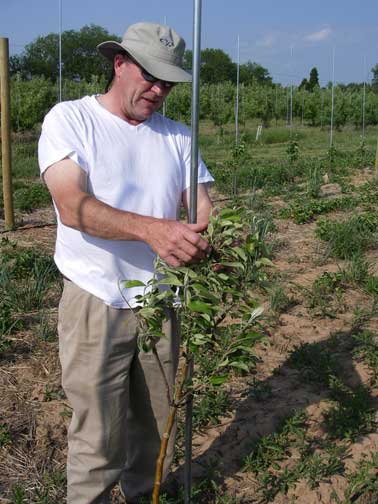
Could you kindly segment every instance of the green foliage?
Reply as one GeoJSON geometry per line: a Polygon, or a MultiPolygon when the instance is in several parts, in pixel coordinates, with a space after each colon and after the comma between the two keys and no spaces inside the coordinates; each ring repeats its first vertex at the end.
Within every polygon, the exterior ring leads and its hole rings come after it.
{"type": "Polygon", "coordinates": [[[34,183],[18,189],[14,191],[14,207],[24,212],[31,212],[32,210],[51,205],[51,197],[49,192],[47,188],[44,184],[40,183],[34,183]]]}
{"type": "MultiPolygon", "coordinates": [[[[99,54],[96,48],[99,43],[108,40],[120,40],[119,36],[111,34],[102,27],[92,24],[83,27],[79,30],[67,30],[62,33],[62,45],[63,77],[70,80],[76,78],[90,80],[92,75],[100,77],[109,72],[110,66],[104,57],[99,54]]],[[[51,33],[46,36],[40,36],[34,41],[26,46],[24,51],[21,55],[10,58],[10,68],[11,74],[19,73],[24,77],[42,76],[53,81],[58,80],[59,54],[58,33],[51,33]]]]}
{"type": "Polygon", "coordinates": [[[219,387],[209,386],[198,395],[196,395],[193,407],[193,428],[197,430],[209,425],[213,425],[217,424],[222,416],[225,416],[231,405],[229,394],[225,391],[219,389],[219,387]]]}
{"type": "Polygon", "coordinates": [[[348,486],[345,492],[346,504],[350,504],[354,502],[361,502],[372,503],[377,501],[378,497],[378,481],[377,477],[378,465],[378,453],[374,452],[369,453],[364,453],[362,458],[359,462],[355,471],[347,475],[348,486]]]}
{"type": "MultiPolygon", "coordinates": [[[[329,213],[335,210],[348,209],[353,207],[357,200],[351,196],[345,196],[331,199],[307,198],[302,197],[294,199],[289,203],[289,206],[280,210],[279,215],[282,218],[289,218],[298,224],[303,224],[309,222],[318,215],[329,213]]],[[[319,228],[323,226],[323,224],[319,224],[319,228]]]]}
{"type": "Polygon", "coordinates": [[[346,439],[354,441],[360,436],[373,431],[376,426],[375,416],[371,398],[368,390],[365,386],[360,385],[353,389],[344,384],[338,377],[330,377],[329,386],[332,398],[336,403],[325,415],[325,425],[331,437],[339,439],[346,439]]]}
{"type": "Polygon", "coordinates": [[[298,160],[299,156],[299,146],[298,142],[295,138],[290,140],[287,146],[286,152],[288,157],[289,163],[294,163],[298,160]]]}
{"type": "Polygon", "coordinates": [[[343,280],[343,276],[342,272],[333,273],[329,272],[325,272],[313,282],[312,288],[309,294],[310,301],[309,306],[311,310],[318,314],[319,311],[322,317],[334,317],[334,309],[333,302],[335,297],[340,306],[344,291],[343,280]]]}
{"type": "Polygon", "coordinates": [[[230,57],[225,52],[220,49],[213,49],[209,48],[201,51],[201,78],[203,82],[212,83],[216,83],[224,81],[231,81],[235,79],[236,75],[236,68],[230,57]]]}
{"type": "Polygon", "coordinates": [[[341,259],[350,259],[355,256],[360,254],[376,243],[376,237],[378,218],[376,214],[367,212],[357,215],[355,215],[344,221],[333,221],[321,219],[317,222],[316,236],[324,241],[328,242],[329,253],[334,256],[341,259]]]}
{"type": "Polygon", "coordinates": [[[277,285],[268,290],[269,294],[269,300],[270,308],[275,315],[279,315],[279,314],[284,312],[293,304],[293,300],[287,295],[282,287],[277,285]]]}
{"type": "Polygon", "coordinates": [[[319,385],[327,387],[331,376],[338,374],[340,371],[340,366],[338,363],[337,356],[320,342],[316,342],[314,343],[306,343],[296,347],[294,349],[291,353],[287,363],[291,367],[300,371],[301,379],[306,383],[310,383],[315,386],[319,385]]]}
{"type": "Polygon", "coordinates": [[[20,329],[23,324],[21,320],[20,312],[25,312],[43,307],[48,305],[48,299],[47,294],[58,277],[58,271],[51,257],[43,254],[36,250],[19,247],[16,243],[6,239],[2,239],[0,246],[1,250],[0,265],[0,285],[1,313],[0,317],[3,334],[7,334],[20,329]]]}
{"type": "Polygon", "coordinates": [[[320,191],[322,183],[322,176],[320,171],[319,166],[315,165],[311,167],[310,168],[307,180],[307,191],[308,195],[312,198],[318,198],[320,194],[320,191]]]}
{"type": "Polygon", "coordinates": [[[373,372],[376,377],[378,373],[378,342],[377,335],[368,330],[364,330],[353,335],[354,344],[353,355],[359,359],[365,362],[373,372]]]}
{"type": "Polygon", "coordinates": [[[32,129],[41,123],[46,113],[57,101],[57,90],[47,78],[34,76],[33,78],[23,81],[17,76],[11,79],[11,125],[13,129],[18,131],[23,130],[28,130],[32,129]]]}
{"type": "Polygon", "coordinates": [[[12,440],[10,430],[9,432],[9,427],[7,424],[1,423],[0,426],[0,449],[5,446],[11,443],[12,440]]]}

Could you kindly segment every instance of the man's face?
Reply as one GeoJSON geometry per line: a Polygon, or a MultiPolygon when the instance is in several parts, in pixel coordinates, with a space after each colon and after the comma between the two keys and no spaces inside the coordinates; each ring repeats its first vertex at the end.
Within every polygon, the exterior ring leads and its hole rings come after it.
{"type": "Polygon", "coordinates": [[[149,82],[143,75],[143,70],[137,63],[125,56],[118,55],[116,65],[116,87],[120,100],[120,104],[122,115],[132,124],[138,124],[149,118],[162,104],[172,88],[166,86],[163,81],[149,82]]]}

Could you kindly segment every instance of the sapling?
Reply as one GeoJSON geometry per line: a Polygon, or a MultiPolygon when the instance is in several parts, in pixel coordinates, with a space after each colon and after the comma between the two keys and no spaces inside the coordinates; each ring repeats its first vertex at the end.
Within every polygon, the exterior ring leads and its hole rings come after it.
{"type": "Polygon", "coordinates": [[[129,288],[144,285],[144,293],[134,297],[141,308],[135,312],[140,329],[139,346],[142,351],[152,351],[165,381],[170,409],[157,463],[153,495],[153,503],[158,503],[164,462],[168,443],[175,421],[178,407],[184,402],[189,394],[205,388],[202,383],[187,383],[187,371],[194,354],[208,345],[213,349],[217,347],[216,338],[217,328],[224,322],[226,317],[240,321],[236,343],[241,352],[231,352],[223,359],[219,359],[219,364],[206,379],[213,383],[221,383],[227,369],[237,369],[244,373],[250,371],[243,352],[249,352],[256,340],[256,332],[251,329],[256,323],[256,319],[262,312],[251,294],[251,280],[261,268],[272,263],[265,256],[265,248],[259,226],[256,219],[248,209],[221,209],[217,214],[211,217],[205,237],[211,246],[211,253],[206,261],[175,268],[168,267],[158,256],[155,262],[155,272],[153,278],[146,284],[136,281],[124,281],[124,287],[129,288]],[[181,323],[183,364],[177,376],[174,392],[170,393],[167,379],[156,349],[156,343],[162,335],[162,327],[168,309],[174,309],[180,316],[181,323]]]}

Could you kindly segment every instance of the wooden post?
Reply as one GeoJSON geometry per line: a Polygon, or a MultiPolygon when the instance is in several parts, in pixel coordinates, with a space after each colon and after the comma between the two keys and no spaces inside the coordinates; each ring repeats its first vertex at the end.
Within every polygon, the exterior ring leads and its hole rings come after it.
{"type": "Polygon", "coordinates": [[[2,173],[3,181],[3,197],[4,203],[5,225],[8,230],[14,228],[13,196],[12,191],[11,164],[11,147],[10,124],[10,96],[9,73],[9,44],[7,38],[0,38],[0,92],[1,120],[2,173]]]}
{"type": "Polygon", "coordinates": [[[377,176],[378,172],[378,138],[377,141],[376,151],[375,158],[375,173],[377,176]]]}

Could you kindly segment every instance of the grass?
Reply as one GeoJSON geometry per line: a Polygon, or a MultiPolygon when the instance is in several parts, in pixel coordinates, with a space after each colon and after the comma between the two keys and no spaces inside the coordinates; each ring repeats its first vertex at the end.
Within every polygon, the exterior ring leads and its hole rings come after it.
{"type": "Polygon", "coordinates": [[[375,213],[367,212],[352,216],[342,221],[333,221],[325,219],[320,219],[317,223],[316,236],[322,240],[328,243],[328,254],[340,259],[350,259],[361,254],[377,244],[378,218],[375,213]]]}
{"type": "Polygon", "coordinates": [[[343,473],[345,468],[343,460],[346,453],[346,446],[338,446],[331,442],[325,442],[308,434],[308,419],[304,411],[298,411],[283,419],[276,432],[270,435],[264,436],[257,441],[252,451],[244,460],[244,471],[253,473],[259,484],[259,489],[267,502],[272,501],[278,493],[285,494],[301,480],[306,480],[310,489],[316,488],[321,482],[333,475],[343,473]]]}
{"type": "Polygon", "coordinates": [[[372,406],[372,400],[369,390],[364,385],[359,385],[353,389],[345,384],[338,377],[330,376],[329,387],[331,393],[331,397],[335,404],[326,412],[324,420],[324,426],[332,439],[338,439],[356,441],[356,439],[375,430],[377,423],[375,420],[375,412],[372,406]]]}
{"type": "Polygon", "coordinates": [[[27,315],[42,309],[40,322],[38,329],[41,338],[47,340],[53,337],[53,330],[46,321],[43,311],[56,303],[56,297],[60,291],[60,282],[58,272],[51,256],[43,254],[39,250],[21,247],[15,242],[3,238],[0,243],[0,355],[5,355],[12,350],[13,344],[9,336],[28,327],[34,318],[27,315]]]}
{"type": "MultiPolygon", "coordinates": [[[[356,470],[347,474],[348,485],[345,494],[345,500],[343,504],[351,504],[354,502],[363,502],[370,503],[377,502],[378,498],[378,481],[377,477],[378,467],[378,452],[372,452],[370,453],[364,453],[362,458],[358,464],[356,470]]],[[[342,503],[338,498],[335,502],[342,503]]]]}

